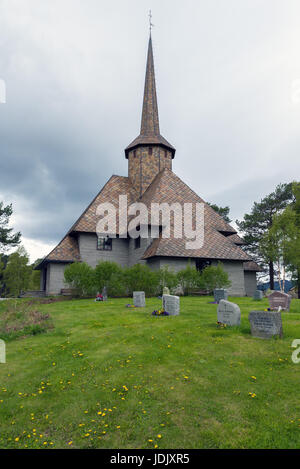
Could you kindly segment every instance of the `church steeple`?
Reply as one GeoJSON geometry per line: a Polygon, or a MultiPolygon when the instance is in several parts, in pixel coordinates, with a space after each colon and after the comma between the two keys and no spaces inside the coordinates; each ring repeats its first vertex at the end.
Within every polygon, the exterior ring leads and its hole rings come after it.
{"type": "Polygon", "coordinates": [[[145,82],[142,114],[141,129],[140,134],[147,136],[160,136],[158,109],[156,90],[155,76],[153,54],[152,43],[152,39],[150,34],[148,49],[147,61],[145,82]]]}
{"type": "Polygon", "coordinates": [[[165,138],[160,135],[159,120],[156,89],[152,41],[151,35],[150,33],[148,48],[145,82],[143,104],[140,135],[125,149],[126,158],[128,158],[129,151],[141,145],[158,145],[170,151],[173,159],[176,150],[165,138]]]}
{"type": "Polygon", "coordinates": [[[145,83],[140,134],[125,150],[125,154],[128,161],[128,176],[131,181],[141,196],[149,186],[158,173],[166,168],[172,170],[172,160],[175,154],[175,149],[160,133],[155,77],[153,54],[151,32],[150,33],[148,48],[145,83]]]}

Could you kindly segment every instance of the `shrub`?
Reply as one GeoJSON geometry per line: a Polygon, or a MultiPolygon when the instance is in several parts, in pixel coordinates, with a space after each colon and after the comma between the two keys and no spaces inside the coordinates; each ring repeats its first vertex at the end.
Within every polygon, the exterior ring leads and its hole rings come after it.
{"type": "Polygon", "coordinates": [[[95,295],[96,291],[95,273],[94,269],[87,264],[83,262],[76,262],[69,265],[65,270],[64,275],[65,281],[69,286],[75,290],[76,295],[82,297],[87,296],[91,296],[95,295]]]}
{"type": "Polygon", "coordinates": [[[171,292],[178,286],[178,279],[176,273],[171,270],[169,270],[169,266],[167,265],[165,266],[164,266],[158,271],[159,275],[159,282],[160,292],[162,292],[164,287],[168,287],[171,292]]]}
{"type": "Polygon", "coordinates": [[[181,287],[184,294],[184,295],[188,295],[192,293],[192,291],[193,291],[199,287],[200,279],[200,275],[196,268],[191,266],[189,262],[189,265],[184,269],[180,270],[177,274],[178,283],[181,287]]]}
{"type": "Polygon", "coordinates": [[[223,264],[219,262],[217,266],[207,266],[202,272],[200,278],[200,287],[212,293],[214,289],[219,288],[225,288],[230,286],[231,282],[229,279],[228,273],[224,271],[223,264]]]}
{"type": "Polygon", "coordinates": [[[95,269],[95,283],[97,291],[101,292],[106,285],[107,289],[108,296],[114,297],[118,296],[122,296],[126,294],[126,287],[124,279],[124,271],[121,266],[114,262],[104,261],[100,261],[95,269]]]}
{"type": "Polygon", "coordinates": [[[159,294],[160,288],[160,280],[159,271],[153,271],[146,265],[140,264],[136,264],[131,267],[124,270],[124,279],[126,286],[128,295],[132,296],[133,291],[144,291],[146,296],[150,296],[159,294]]]}

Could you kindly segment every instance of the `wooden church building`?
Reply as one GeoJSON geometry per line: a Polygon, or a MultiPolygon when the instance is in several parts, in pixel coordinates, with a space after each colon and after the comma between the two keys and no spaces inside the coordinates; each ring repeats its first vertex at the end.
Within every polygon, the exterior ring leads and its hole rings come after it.
{"type": "Polygon", "coordinates": [[[105,260],[114,261],[123,266],[130,266],[137,263],[145,263],[152,269],[157,269],[168,264],[175,272],[185,267],[189,262],[200,270],[210,264],[214,265],[221,261],[232,283],[228,293],[237,296],[252,295],[256,288],[256,273],[260,269],[241,248],[243,241],[232,227],[172,171],[172,164],[176,150],[160,133],[151,35],[150,34],[148,50],[140,135],[125,148],[125,156],[128,161],[128,176],[113,175],[107,182],[84,212],[73,225],[61,241],[42,261],[36,268],[42,270],[41,281],[41,288],[48,295],[59,295],[62,289],[67,288],[64,282],[64,269],[71,263],[80,261],[96,266],[99,261],[105,260]],[[128,203],[143,202],[148,208],[153,203],[204,203],[204,245],[199,249],[190,250],[186,248],[186,240],[176,238],[172,235],[168,238],[139,238],[135,239],[120,237],[118,231],[116,237],[99,237],[96,232],[98,219],[96,211],[99,204],[109,202],[118,207],[119,195],[127,195],[128,203]]]}

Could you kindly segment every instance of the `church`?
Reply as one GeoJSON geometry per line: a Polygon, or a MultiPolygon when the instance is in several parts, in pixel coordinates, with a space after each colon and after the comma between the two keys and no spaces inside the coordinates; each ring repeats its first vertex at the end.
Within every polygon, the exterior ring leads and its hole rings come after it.
{"type": "Polygon", "coordinates": [[[150,35],[148,49],[140,134],[125,149],[125,157],[128,161],[128,176],[112,176],[73,225],[61,241],[40,263],[36,268],[41,271],[41,289],[48,295],[59,295],[67,286],[64,281],[64,269],[72,262],[85,262],[94,267],[101,261],[113,261],[123,266],[131,266],[137,263],[144,263],[152,269],[158,269],[167,265],[175,272],[185,268],[189,263],[200,271],[207,266],[222,262],[231,282],[231,286],[228,290],[231,296],[252,296],[256,288],[256,273],[261,268],[242,250],[243,241],[232,226],[224,221],[222,217],[180,179],[171,169],[176,150],[160,133],[151,33],[150,35]],[[102,236],[97,235],[97,207],[107,201],[117,207],[120,195],[126,195],[129,203],[141,202],[148,207],[153,203],[161,204],[186,203],[202,203],[204,207],[204,243],[199,249],[187,249],[185,240],[177,238],[172,234],[167,239],[160,235],[154,239],[141,237],[135,238],[121,236],[117,226],[116,237],[102,236]]]}

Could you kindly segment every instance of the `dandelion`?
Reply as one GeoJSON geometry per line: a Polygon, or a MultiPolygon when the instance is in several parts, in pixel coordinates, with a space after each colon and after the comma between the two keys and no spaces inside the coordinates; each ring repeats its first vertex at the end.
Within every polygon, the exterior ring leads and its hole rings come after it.
{"type": "Polygon", "coordinates": [[[16,437],[15,440],[17,443],[19,441],[19,437],[16,437]]]}

